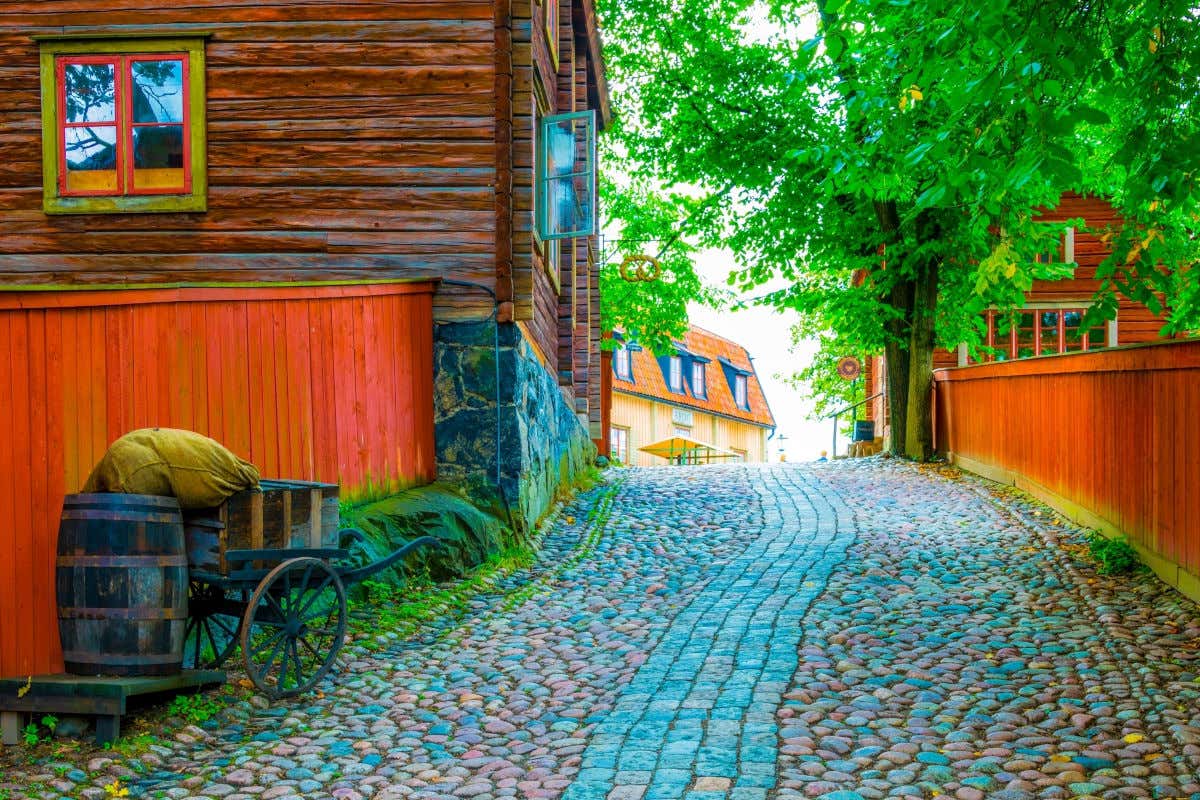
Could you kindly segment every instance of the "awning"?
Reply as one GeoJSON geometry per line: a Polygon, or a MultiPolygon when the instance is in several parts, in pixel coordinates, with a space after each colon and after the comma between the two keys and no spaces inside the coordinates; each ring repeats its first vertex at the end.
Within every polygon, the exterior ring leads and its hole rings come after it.
{"type": "Polygon", "coordinates": [[[676,436],[638,448],[640,450],[666,459],[673,464],[707,464],[726,461],[739,460],[743,457],[737,453],[686,437],[676,436]]]}

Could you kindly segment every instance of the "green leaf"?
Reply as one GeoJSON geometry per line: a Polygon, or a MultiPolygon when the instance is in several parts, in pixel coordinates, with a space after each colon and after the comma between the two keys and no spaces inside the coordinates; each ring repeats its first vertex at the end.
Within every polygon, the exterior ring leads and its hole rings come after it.
{"type": "Polygon", "coordinates": [[[1112,122],[1111,118],[1105,111],[1095,108],[1087,106],[1080,106],[1076,108],[1076,114],[1081,121],[1091,124],[1100,125],[1106,125],[1112,122]]]}

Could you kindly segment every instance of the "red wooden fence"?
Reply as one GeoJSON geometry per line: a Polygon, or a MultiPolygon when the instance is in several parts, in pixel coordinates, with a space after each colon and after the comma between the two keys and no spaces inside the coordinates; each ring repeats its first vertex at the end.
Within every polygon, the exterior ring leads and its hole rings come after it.
{"type": "Polygon", "coordinates": [[[64,494],[77,491],[110,442],[132,429],[154,426],[182,427],[210,435],[259,466],[264,477],[290,477],[341,483],[343,498],[359,498],[435,479],[433,420],[432,287],[431,283],[344,286],[0,293],[0,587],[0,678],[60,669],[53,576],[58,519],[64,494]]]}
{"type": "Polygon", "coordinates": [[[1200,596],[1200,450],[1200,340],[1187,340],[935,371],[938,447],[969,469],[1024,487],[1084,524],[1126,534],[1163,578],[1194,598],[1200,596]]]}

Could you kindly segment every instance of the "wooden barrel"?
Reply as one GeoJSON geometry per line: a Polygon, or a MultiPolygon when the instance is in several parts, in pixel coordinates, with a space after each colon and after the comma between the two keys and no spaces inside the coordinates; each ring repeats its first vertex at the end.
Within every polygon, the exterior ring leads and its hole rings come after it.
{"type": "Polygon", "coordinates": [[[71,674],[132,676],[169,675],[181,671],[187,610],[188,571],[181,511],[175,498],[132,494],[78,494],[65,497],[59,532],[56,581],[60,634],[66,669],[71,674]]]}

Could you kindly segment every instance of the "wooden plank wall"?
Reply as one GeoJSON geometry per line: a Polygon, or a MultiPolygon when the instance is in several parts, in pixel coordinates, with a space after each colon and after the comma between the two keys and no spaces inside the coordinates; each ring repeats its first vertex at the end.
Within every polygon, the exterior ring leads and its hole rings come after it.
{"type": "MultiPolygon", "coordinates": [[[[1098,235],[1077,229],[1075,236],[1075,260],[1078,265],[1072,278],[1054,281],[1036,280],[1026,296],[1026,302],[1064,304],[1078,302],[1080,307],[1088,306],[1100,285],[1096,276],[1097,268],[1111,253],[1111,249],[1104,244],[1098,235]]],[[[1107,201],[1094,197],[1084,197],[1074,193],[1066,193],[1055,208],[1043,212],[1038,220],[1050,223],[1082,218],[1088,227],[1096,229],[1115,228],[1122,224],[1122,219],[1107,201]]],[[[1120,295],[1117,319],[1118,327],[1117,345],[1137,344],[1157,340],[1164,320],[1142,304],[1120,295]]],[[[957,352],[938,348],[934,357],[934,368],[958,367],[957,352]]]]}
{"type": "MultiPolygon", "coordinates": [[[[0,249],[0,283],[150,283],[163,282],[343,280],[438,276],[494,285],[496,265],[494,4],[489,0],[302,2],[295,0],[188,0],[182,3],[142,0],[0,0],[0,249]],[[31,35],[63,32],[69,30],[207,32],[209,211],[203,214],[96,215],[48,217],[42,213],[38,48],[31,35]]],[[[438,293],[438,319],[479,318],[491,311],[486,296],[449,286],[438,293]]]]}
{"type": "Polygon", "coordinates": [[[935,371],[938,448],[994,472],[1000,478],[1033,484],[1062,509],[1079,509],[1129,536],[1134,543],[1193,576],[1200,576],[1200,460],[1200,342],[1196,339],[935,371]]]}
{"type": "Polygon", "coordinates": [[[58,520],[64,494],[78,490],[109,444],[129,430],[153,426],[182,427],[212,436],[260,467],[264,477],[288,477],[341,483],[343,498],[353,499],[432,481],[436,477],[432,401],[432,286],[426,283],[359,287],[0,293],[0,476],[0,517],[6,524],[0,543],[0,678],[60,669],[53,574],[58,520]]]}
{"type": "MultiPolygon", "coordinates": [[[[641,447],[673,436],[677,425],[673,422],[672,405],[618,391],[614,391],[611,402],[611,426],[628,428],[629,466],[667,466],[667,459],[641,451],[641,447]]],[[[692,431],[695,438],[725,449],[745,450],[747,462],[760,463],[768,460],[766,441],[769,430],[760,426],[699,411],[692,410],[692,431]]]]}

